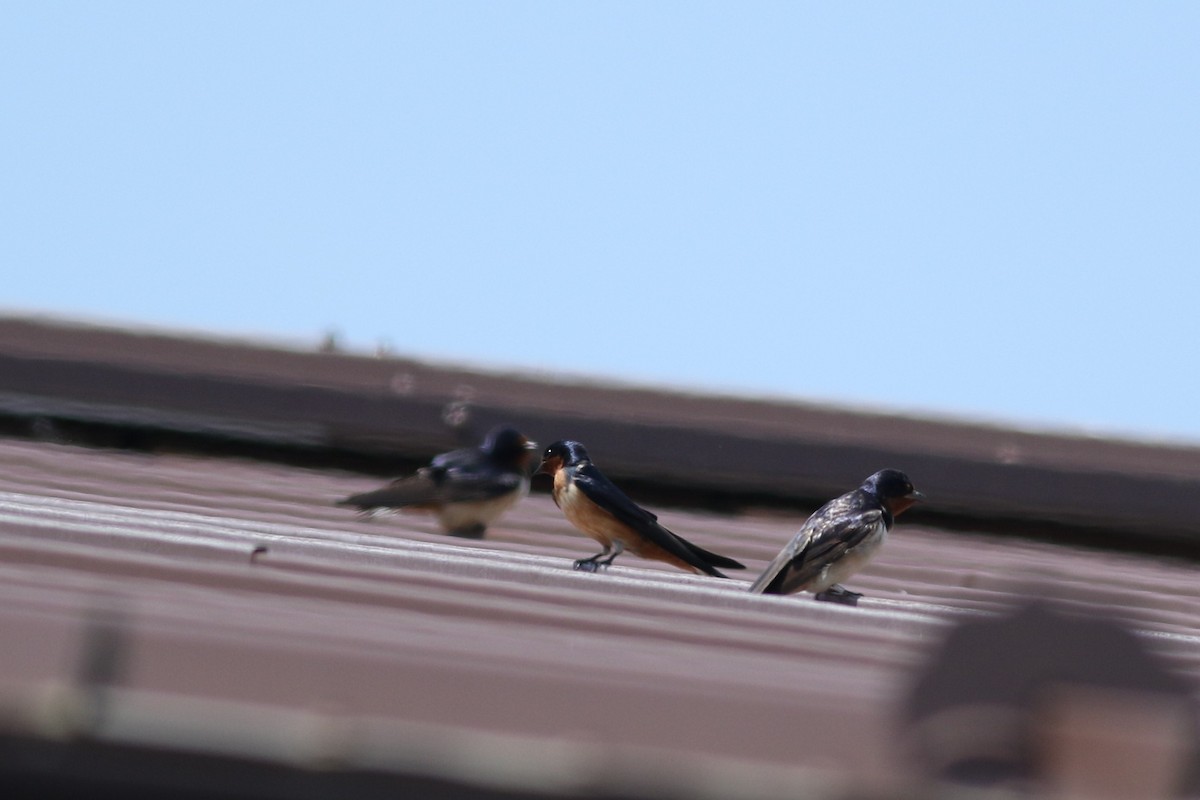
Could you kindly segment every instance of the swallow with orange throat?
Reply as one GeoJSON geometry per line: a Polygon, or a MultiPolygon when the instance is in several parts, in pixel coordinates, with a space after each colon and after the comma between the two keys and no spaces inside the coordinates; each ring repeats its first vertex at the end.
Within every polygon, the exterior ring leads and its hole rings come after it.
{"type": "Polygon", "coordinates": [[[750,588],[751,593],[786,594],[806,591],[814,593],[817,599],[855,605],[862,595],[845,589],[840,583],[860,570],[883,543],[897,516],[925,496],[916,490],[906,474],[894,469],[884,469],[870,476],[860,487],[825,504],[809,517],[787,546],[780,552],[750,588]]]}
{"type": "Polygon", "coordinates": [[[553,476],[553,499],[571,523],[602,546],[601,553],[574,562],[574,569],[591,572],[610,565],[616,557],[626,550],[640,557],[662,561],[682,569],[721,578],[727,577],[716,568],[741,569],[745,566],[732,559],[710,552],[691,543],[661,525],[654,514],[638,506],[608,479],[591,461],[585,448],[579,442],[565,440],[552,443],[544,452],[538,473],[553,476]]]}
{"type": "Polygon", "coordinates": [[[387,510],[409,509],[435,512],[444,530],[452,535],[468,538],[482,538],[487,528],[528,492],[531,469],[538,446],[512,427],[498,426],[490,431],[481,445],[440,454],[413,475],[396,480],[381,489],[351,496],[339,501],[338,505],[354,506],[368,516],[387,510]]]}

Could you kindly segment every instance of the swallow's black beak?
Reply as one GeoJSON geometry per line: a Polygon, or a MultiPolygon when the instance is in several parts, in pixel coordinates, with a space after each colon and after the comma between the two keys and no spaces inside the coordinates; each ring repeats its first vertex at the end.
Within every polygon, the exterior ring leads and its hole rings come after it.
{"type": "Polygon", "coordinates": [[[544,457],[534,474],[544,474],[553,476],[561,467],[563,462],[561,456],[553,455],[544,457]]]}

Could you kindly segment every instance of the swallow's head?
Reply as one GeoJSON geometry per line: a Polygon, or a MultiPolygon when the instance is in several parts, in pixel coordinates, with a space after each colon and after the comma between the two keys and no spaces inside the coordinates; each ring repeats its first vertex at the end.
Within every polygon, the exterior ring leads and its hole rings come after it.
{"type": "Polygon", "coordinates": [[[561,468],[574,466],[589,459],[586,449],[580,443],[569,440],[560,440],[550,445],[543,451],[542,460],[536,473],[553,475],[561,468]]]}
{"type": "Polygon", "coordinates": [[[883,469],[871,476],[862,484],[862,489],[877,498],[895,517],[918,501],[923,500],[925,496],[914,488],[912,483],[905,473],[894,469],[883,469]]]}
{"type": "Polygon", "coordinates": [[[532,441],[515,429],[509,426],[498,426],[489,432],[481,448],[486,453],[498,464],[509,465],[524,469],[528,467],[538,447],[537,443],[532,441]]]}

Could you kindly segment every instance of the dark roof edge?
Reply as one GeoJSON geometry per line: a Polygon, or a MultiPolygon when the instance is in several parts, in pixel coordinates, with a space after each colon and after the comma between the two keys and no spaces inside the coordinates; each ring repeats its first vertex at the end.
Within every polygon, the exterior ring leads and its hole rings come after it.
{"type": "Polygon", "coordinates": [[[931,499],[926,512],[971,520],[1041,521],[1191,545],[1200,537],[1200,448],[1052,434],[787,403],[550,380],[442,367],[404,359],[282,349],[231,341],[194,339],[26,319],[0,319],[0,417],[32,425],[57,422],[184,434],[200,438],[320,452],[416,458],[470,441],[495,422],[509,421],[541,441],[570,437],[586,442],[595,459],[612,475],[712,496],[786,499],[808,504],[845,490],[884,465],[905,469],[931,499]]]}

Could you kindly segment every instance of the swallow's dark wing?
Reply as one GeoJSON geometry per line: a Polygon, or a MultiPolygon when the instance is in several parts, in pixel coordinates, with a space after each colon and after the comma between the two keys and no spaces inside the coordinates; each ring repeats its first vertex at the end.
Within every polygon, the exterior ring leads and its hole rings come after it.
{"type": "Polygon", "coordinates": [[[815,512],[752,585],[750,591],[756,593],[781,594],[799,591],[811,580],[819,575],[825,566],[835,561],[885,525],[883,509],[864,504],[862,498],[852,493],[830,502],[815,512]]]}
{"type": "Polygon", "coordinates": [[[451,451],[437,455],[432,459],[428,468],[438,473],[444,473],[456,470],[474,470],[488,463],[488,457],[480,448],[470,447],[451,451]]]}
{"type": "Polygon", "coordinates": [[[518,473],[498,469],[482,460],[461,459],[457,464],[449,463],[440,456],[428,467],[422,468],[415,475],[397,480],[378,490],[352,496],[340,501],[338,505],[350,505],[361,509],[410,507],[425,508],[436,508],[448,503],[473,502],[491,499],[519,489],[524,478],[518,473]]]}
{"type": "Polygon", "coordinates": [[[745,569],[745,565],[731,558],[720,555],[706,550],[676,534],[671,534],[685,547],[691,551],[702,560],[712,566],[730,569],[745,569]]]}
{"type": "Polygon", "coordinates": [[[376,508],[427,507],[436,507],[438,503],[439,486],[419,471],[416,475],[396,480],[381,489],[350,496],[338,501],[338,505],[353,506],[365,511],[376,508]]]}
{"type": "Polygon", "coordinates": [[[591,463],[585,463],[575,469],[573,475],[576,486],[596,505],[622,522],[639,531],[644,527],[657,526],[657,516],[637,505],[591,463]]]}
{"type": "Polygon", "coordinates": [[[699,548],[670,531],[657,522],[657,516],[639,506],[630,499],[593,465],[587,464],[575,470],[574,478],[576,485],[592,502],[653,544],[705,572],[713,574],[712,566],[722,566],[730,568],[744,568],[740,563],[699,548]]]}

